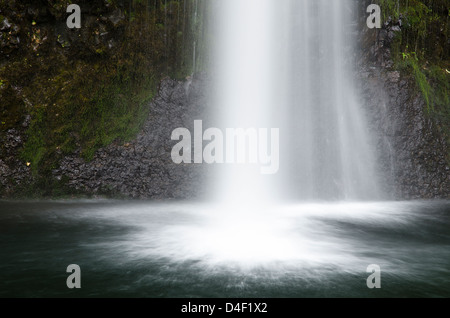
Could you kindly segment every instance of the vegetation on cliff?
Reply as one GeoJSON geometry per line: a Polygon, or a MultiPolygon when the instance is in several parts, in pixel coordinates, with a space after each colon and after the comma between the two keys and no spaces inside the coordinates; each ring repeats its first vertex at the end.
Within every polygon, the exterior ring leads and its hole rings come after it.
{"type": "Polygon", "coordinates": [[[450,22],[450,2],[446,0],[378,0],[382,10],[384,22],[399,25],[401,30],[391,44],[391,51],[396,67],[405,73],[412,75],[426,103],[428,114],[436,119],[442,131],[446,135],[450,146],[450,22]]]}
{"type": "Polygon", "coordinates": [[[45,179],[57,165],[60,158],[65,154],[80,150],[83,157],[89,160],[97,149],[114,141],[125,141],[135,136],[147,116],[149,100],[154,96],[160,80],[166,76],[183,79],[202,67],[204,43],[201,32],[208,1],[200,0],[80,0],[75,2],[81,7],[81,29],[69,29],[66,24],[68,5],[74,1],[60,0],[20,1],[0,0],[0,139],[4,138],[8,130],[19,127],[24,130],[26,140],[19,154],[23,164],[30,166],[36,179],[45,179]]]}

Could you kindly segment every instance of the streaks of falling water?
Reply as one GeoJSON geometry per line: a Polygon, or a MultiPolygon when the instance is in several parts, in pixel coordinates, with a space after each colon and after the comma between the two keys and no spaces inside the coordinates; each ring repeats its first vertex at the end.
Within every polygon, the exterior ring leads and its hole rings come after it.
{"type": "MultiPolygon", "coordinates": [[[[219,74],[217,81],[218,91],[215,102],[217,108],[218,126],[223,129],[230,128],[270,128],[269,119],[273,110],[271,100],[270,102],[273,81],[271,77],[271,60],[270,53],[272,21],[271,11],[274,1],[266,0],[225,0],[217,2],[216,11],[216,20],[219,25],[218,29],[216,53],[216,73],[219,74]]],[[[266,178],[261,176],[256,166],[248,164],[241,164],[237,165],[223,165],[217,177],[219,181],[218,194],[219,199],[240,206],[246,202],[253,204],[262,198],[269,198],[266,178]]]]}
{"type": "Polygon", "coordinates": [[[235,167],[226,167],[218,178],[220,185],[218,193],[228,201],[260,202],[264,198],[279,198],[286,197],[298,200],[372,200],[380,198],[373,148],[366,118],[352,80],[353,41],[350,28],[353,18],[351,14],[352,0],[329,1],[325,0],[221,0],[216,8],[220,28],[216,50],[218,92],[216,99],[221,126],[245,128],[253,127],[280,128],[280,171],[277,177],[260,176],[250,165],[235,167]]]}

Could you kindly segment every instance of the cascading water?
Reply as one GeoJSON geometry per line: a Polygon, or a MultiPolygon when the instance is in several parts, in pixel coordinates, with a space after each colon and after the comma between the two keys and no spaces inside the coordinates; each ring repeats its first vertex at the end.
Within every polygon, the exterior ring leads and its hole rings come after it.
{"type": "MultiPolygon", "coordinates": [[[[366,120],[352,82],[352,49],[351,28],[353,0],[212,0],[215,11],[215,74],[217,94],[214,103],[215,123],[208,127],[227,128],[279,128],[280,148],[279,173],[263,175],[258,164],[216,165],[217,177],[211,184],[220,199],[213,203],[102,200],[0,201],[0,282],[0,297],[170,297],[195,299],[199,297],[215,298],[382,297],[450,297],[450,204],[446,202],[335,202],[378,198],[380,194],[366,120]],[[62,275],[69,264],[80,264],[83,289],[64,288],[76,274],[62,275]],[[382,289],[372,289],[369,285],[371,264],[381,270],[382,289]],[[322,200],[334,202],[304,202],[322,200]]],[[[194,132],[194,145],[203,138],[201,129],[194,132]]],[[[189,2],[184,0],[184,14],[189,11],[189,2]]],[[[259,140],[264,140],[264,131],[257,131],[259,140]]],[[[200,50],[194,51],[193,61],[198,60],[200,50]]],[[[192,81],[192,77],[186,84],[186,96],[192,81]]],[[[180,313],[180,307],[172,306],[174,311],[180,313]]],[[[214,313],[228,309],[228,304],[214,313]]],[[[273,305],[268,312],[276,313],[273,305]]]]}
{"type": "MultiPolygon", "coordinates": [[[[271,42],[272,18],[271,11],[274,2],[269,0],[232,0],[230,1],[217,1],[216,16],[218,23],[218,28],[216,52],[216,71],[218,75],[216,84],[218,93],[213,103],[217,108],[217,122],[224,132],[227,128],[248,129],[271,128],[269,118],[273,109],[271,99],[272,95],[271,50],[271,42]]],[[[219,180],[218,197],[226,202],[241,205],[247,203],[253,204],[261,199],[269,197],[267,182],[268,176],[262,177],[257,165],[247,164],[239,164],[237,165],[222,165],[217,179],[219,180]]],[[[247,142],[246,151],[251,147],[247,142]]]]}
{"type": "Polygon", "coordinates": [[[286,86],[288,90],[284,111],[288,115],[289,133],[287,139],[285,156],[287,160],[287,174],[291,177],[288,187],[294,190],[296,196],[305,199],[341,199],[347,200],[378,199],[380,194],[375,167],[374,155],[365,117],[352,82],[352,62],[354,58],[351,31],[353,1],[295,0],[289,1],[290,11],[290,19],[286,24],[289,33],[285,47],[287,65],[283,68],[288,74],[286,86]]]}
{"type": "Polygon", "coordinates": [[[249,165],[225,169],[219,181],[223,185],[218,190],[227,200],[243,202],[259,202],[268,198],[303,200],[355,200],[378,199],[380,194],[368,127],[362,108],[353,85],[351,63],[353,59],[351,28],[353,2],[346,0],[283,0],[279,1],[261,0],[225,0],[217,2],[219,29],[217,51],[218,94],[217,99],[221,124],[227,127],[260,127],[280,129],[280,168],[278,176],[260,176],[255,168],[249,165]]]}
{"type": "MultiPolygon", "coordinates": [[[[352,0],[217,0],[215,4],[216,39],[215,56],[216,95],[213,103],[217,124],[224,132],[227,128],[250,129],[267,128],[254,138],[267,142],[273,159],[276,149],[273,145],[275,135],[268,134],[271,128],[279,129],[279,171],[275,174],[263,175],[258,164],[246,164],[218,165],[218,173],[213,184],[219,201],[210,214],[205,214],[202,227],[195,228],[194,232],[184,230],[183,242],[189,242],[190,253],[200,255],[205,252],[205,259],[233,260],[242,263],[288,261],[311,262],[324,262],[331,257],[336,262],[341,257],[331,252],[338,246],[316,244],[311,239],[316,235],[306,227],[308,219],[289,221],[292,211],[305,217],[313,210],[334,213],[354,208],[343,204],[317,206],[303,203],[314,201],[356,201],[377,199],[380,193],[367,123],[352,82],[352,67],[353,52],[351,42],[352,0]],[[296,202],[293,209],[287,202],[296,202]]],[[[247,136],[247,157],[252,149],[251,138],[247,136]]]]}

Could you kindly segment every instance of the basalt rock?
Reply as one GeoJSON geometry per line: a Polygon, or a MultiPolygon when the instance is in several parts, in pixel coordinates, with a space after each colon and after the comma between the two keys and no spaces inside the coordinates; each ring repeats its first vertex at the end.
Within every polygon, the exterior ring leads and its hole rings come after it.
{"type": "Polygon", "coordinates": [[[66,179],[68,186],[78,191],[96,195],[111,195],[123,197],[146,199],[189,199],[201,197],[206,190],[204,180],[208,167],[204,165],[178,165],[172,162],[171,155],[172,146],[177,142],[171,140],[171,135],[173,130],[180,127],[192,128],[194,118],[205,118],[207,101],[207,78],[199,74],[188,82],[166,79],[160,84],[159,94],[149,106],[150,110],[149,116],[142,130],[134,140],[126,143],[114,143],[97,151],[92,161],[87,162],[81,158],[78,152],[64,158],[61,163],[59,168],[53,171],[53,177],[59,180],[66,179]],[[190,82],[189,89],[186,85],[190,82]]]}
{"type": "MultiPolygon", "coordinates": [[[[192,78],[182,81],[166,79],[161,82],[158,96],[148,105],[149,115],[140,133],[130,142],[115,142],[96,151],[91,161],[85,161],[80,154],[80,149],[69,155],[64,156],[47,181],[59,181],[67,187],[64,194],[79,193],[137,198],[167,199],[172,198],[180,199],[201,197],[206,191],[204,181],[210,165],[175,165],[171,159],[171,151],[175,142],[171,140],[171,133],[175,128],[182,127],[192,130],[193,120],[200,119],[207,120],[208,93],[210,89],[209,79],[205,75],[198,74],[192,78]]],[[[370,122],[375,141],[380,171],[384,172],[385,190],[396,199],[450,198],[450,169],[446,156],[450,152],[444,136],[440,133],[439,122],[427,115],[424,101],[413,79],[395,69],[391,54],[391,44],[402,27],[401,20],[397,22],[387,21],[381,30],[370,30],[366,27],[360,27],[359,36],[362,50],[357,55],[357,81],[370,122]]],[[[28,31],[36,32],[35,36],[39,41],[29,42],[38,50],[45,49],[52,33],[67,58],[81,55],[87,59],[115,49],[120,37],[124,17],[121,11],[106,6],[104,12],[94,12],[94,8],[85,7],[84,22],[85,27],[81,30],[66,30],[63,17],[66,11],[57,9],[42,10],[34,6],[26,7],[18,5],[18,1],[12,1],[7,3],[10,13],[7,18],[0,21],[0,64],[9,62],[9,54],[16,54],[28,31]],[[21,23],[21,15],[36,20],[37,25],[21,23]]],[[[19,156],[27,136],[26,131],[31,118],[20,110],[26,107],[26,100],[19,100],[20,88],[6,82],[0,85],[1,100],[20,107],[5,110],[0,106],[0,116],[8,118],[0,147],[0,197],[21,193],[18,189],[34,182],[33,170],[19,156]]],[[[42,53],[51,54],[50,49],[42,53]]]]}
{"type": "Polygon", "coordinates": [[[414,78],[408,74],[403,74],[395,69],[390,50],[392,42],[397,32],[401,31],[401,20],[395,24],[391,21],[387,21],[381,30],[372,30],[362,27],[360,33],[361,53],[357,64],[358,76],[358,81],[367,113],[371,123],[371,129],[374,133],[379,165],[386,181],[386,193],[390,193],[393,199],[428,199],[435,198],[446,199],[450,198],[450,168],[446,156],[450,152],[445,137],[439,128],[441,123],[427,114],[424,100],[416,85],[414,78]]]}

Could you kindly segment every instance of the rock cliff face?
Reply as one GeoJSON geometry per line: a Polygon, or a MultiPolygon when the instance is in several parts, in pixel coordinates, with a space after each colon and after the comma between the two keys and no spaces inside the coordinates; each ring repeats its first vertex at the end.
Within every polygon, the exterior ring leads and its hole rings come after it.
{"type": "Polygon", "coordinates": [[[449,148],[444,135],[441,129],[439,119],[432,118],[427,114],[426,105],[413,77],[395,69],[391,54],[391,44],[401,27],[399,23],[386,22],[380,30],[370,30],[365,27],[360,35],[361,49],[357,66],[358,74],[357,82],[360,84],[360,88],[367,112],[372,124],[380,167],[386,181],[386,192],[391,193],[391,197],[397,199],[411,199],[450,198],[450,185],[449,148]]]}
{"type": "MultiPolygon", "coordinates": [[[[142,1],[136,0],[82,0],[75,2],[81,7],[81,28],[67,28],[66,19],[70,14],[65,11],[71,1],[64,0],[40,1],[24,0],[18,1],[0,0],[0,196],[46,196],[98,192],[139,196],[131,190],[115,187],[84,187],[74,171],[68,170],[66,175],[54,175],[66,158],[75,154],[89,162],[96,156],[96,150],[106,148],[112,144],[118,145],[118,140],[132,140],[143,127],[149,112],[153,110],[149,104],[157,94],[161,79],[167,77],[182,79],[203,67],[203,38],[200,32],[203,26],[207,2],[203,0],[142,1]]],[[[171,107],[167,101],[163,106],[171,107]]],[[[149,198],[155,194],[150,191],[149,198]]]]}
{"type": "MultiPolygon", "coordinates": [[[[105,195],[130,198],[171,199],[200,198],[206,193],[208,184],[206,180],[210,165],[175,165],[171,159],[171,151],[175,142],[170,137],[175,128],[184,127],[192,131],[194,119],[208,119],[209,93],[211,89],[210,81],[206,75],[196,73],[194,77],[181,81],[166,78],[161,83],[156,97],[149,103],[145,103],[145,115],[143,127],[136,137],[127,142],[116,141],[95,151],[91,159],[85,161],[77,135],[72,132],[76,142],[72,151],[49,153],[58,157],[58,164],[49,168],[49,174],[44,181],[48,187],[58,191],[51,191],[50,195],[105,195]]],[[[388,23],[380,30],[369,30],[364,27],[360,28],[359,36],[361,51],[356,52],[357,83],[362,94],[362,100],[368,114],[375,139],[380,170],[384,175],[386,193],[390,193],[392,199],[407,199],[450,198],[450,170],[446,138],[440,129],[439,119],[427,116],[425,103],[412,77],[395,70],[391,55],[390,45],[401,26],[388,23]]],[[[36,174],[32,171],[34,162],[26,162],[22,155],[25,144],[30,141],[29,129],[36,121],[37,113],[28,111],[36,104],[30,104],[23,92],[27,90],[26,81],[12,77],[6,83],[0,83],[2,98],[0,113],[2,121],[0,153],[0,197],[20,196],[25,197],[32,196],[36,189],[36,174]]],[[[118,41],[124,19],[121,9],[107,8],[102,21],[91,21],[92,26],[105,25],[119,33],[112,37],[102,32],[92,34],[93,38],[86,37],[87,41],[97,44],[93,46],[82,41],[72,48],[101,59],[103,51],[119,46],[118,41]],[[95,37],[99,37],[98,44],[95,37]]],[[[18,44],[25,28],[37,33],[37,28],[33,25],[25,26],[19,13],[14,19],[3,19],[0,23],[0,30],[9,37],[2,37],[0,45],[2,52],[1,67],[9,67],[8,56],[20,66],[18,57],[24,49],[18,44]]],[[[54,25],[62,23],[55,20],[55,15],[62,10],[40,12],[37,5],[26,10],[20,7],[31,22],[34,18],[43,25],[40,30],[53,30],[54,25]]],[[[75,39],[59,37],[52,31],[51,35],[59,44],[58,49],[46,50],[45,54],[60,56],[71,53],[67,49],[66,44],[75,43],[75,39]]],[[[28,39],[27,47],[34,45],[46,46],[42,33],[37,44],[36,37],[28,39]]],[[[53,96],[50,92],[56,88],[43,86],[45,96],[53,96]]],[[[49,107],[45,112],[52,123],[52,111],[49,107]]],[[[64,61],[70,60],[70,56],[65,56],[64,61]]],[[[46,103],[51,106],[51,97],[46,103]]],[[[93,5],[89,12],[95,12],[93,5]]]]}
{"type": "Polygon", "coordinates": [[[19,153],[23,146],[24,132],[29,123],[29,118],[27,118],[16,128],[10,128],[4,135],[2,139],[3,146],[0,156],[0,197],[9,197],[20,193],[29,185],[32,179],[31,169],[19,158],[19,153]]]}
{"type": "Polygon", "coordinates": [[[184,164],[174,164],[171,158],[172,147],[178,142],[171,140],[172,131],[177,128],[183,127],[193,131],[194,120],[207,118],[206,106],[209,104],[207,92],[208,82],[205,76],[198,74],[194,78],[184,81],[177,81],[170,79],[163,80],[159,90],[159,94],[149,105],[149,115],[142,130],[134,140],[126,143],[114,143],[107,147],[100,149],[96,152],[92,161],[88,162],[81,158],[78,152],[64,158],[58,168],[53,171],[53,177],[59,180],[65,179],[67,186],[79,192],[97,195],[107,194],[120,197],[162,199],[193,199],[201,197],[206,190],[204,181],[208,167],[204,165],[184,164]]]}

